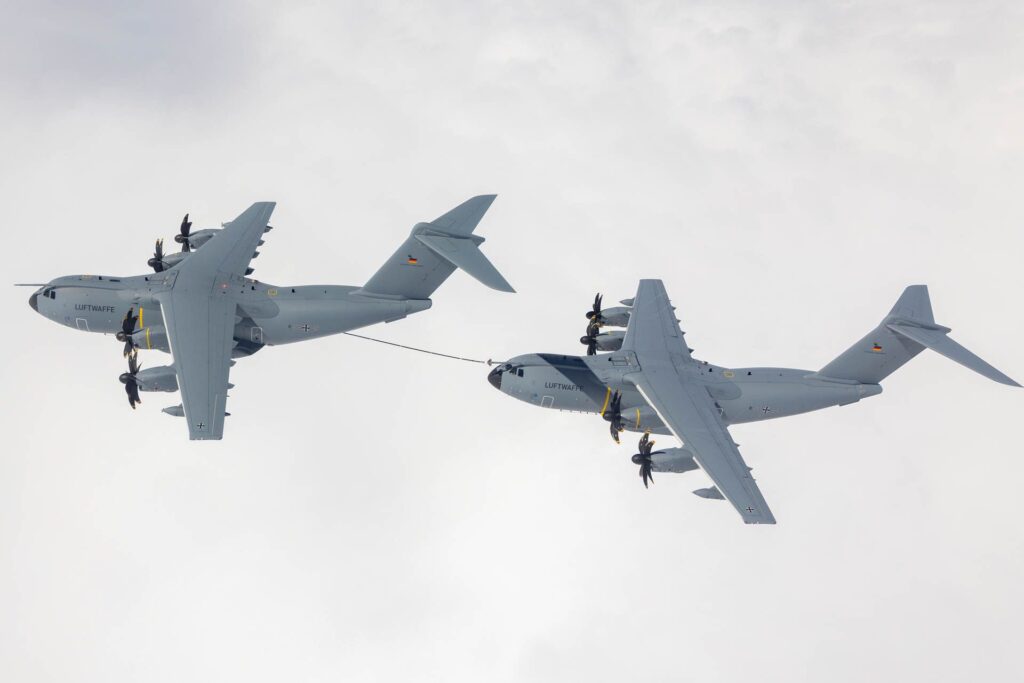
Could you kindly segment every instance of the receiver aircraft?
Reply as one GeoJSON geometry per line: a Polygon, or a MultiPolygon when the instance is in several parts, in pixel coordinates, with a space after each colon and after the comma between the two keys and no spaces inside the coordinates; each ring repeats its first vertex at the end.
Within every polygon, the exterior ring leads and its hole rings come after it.
{"type": "Polygon", "coordinates": [[[392,322],[432,307],[431,294],[459,267],[486,286],[505,292],[515,291],[478,248],[485,239],[472,233],[496,196],[475,196],[431,222],[415,224],[409,237],[363,286],[316,285],[308,286],[271,285],[251,279],[251,261],[259,255],[275,202],[257,202],[222,228],[192,231],[187,213],[174,240],[181,245],[181,252],[164,253],[162,240],[157,240],[154,255],[148,262],[154,273],[127,277],[76,275],[55,278],[30,295],[29,305],[42,316],[74,329],[116,335],[130,366],[120,377],[133,410],[140,401],[139,391],[181,392],[181,404],[162,409],[165,413],[186,418],[191,440],[222,438],[230,369],[238,358],[249,356],[266,346],[298,342],[348,331],[381,322],[392,322]],[[173,354],[172,364],[142,369],[137,354],[139,350],[155,349],[173,354]]]}
{"type": "Polygon", "coordinates": [[[656,472],[685,472],[702,468],[715,485],[693,491],[702,498],[729,500],[747,524],[775,524],[774,517],[728,430],[729,425],[777,418],[855,402],[881,393],[881,381],[927,347],[994,381],[1013,386],[1021,386],[949,337],[950,328],[935,323],[926,285],[908,286],[887,316],[872,331],[818,371],[777,368],[727,368],[693,358],[661,280],[641,280],[635,298],[622,301],[623,306],[602,310],[600,294],[595,298],[585,336],[580,341],[588,347],[586,357],[542,353],[517,356],[490,371],[487,379],[495,388],[515,398],[541,407],[602,415],[616,443],[622,431],[643,432],[637,453],[632,456],[646,488],[656,472]],[[654,450],[651,433],[674,436],[683,446],[654,450]],[[625,331],[601,332],[604,327],[625,326],[625,331]]]}

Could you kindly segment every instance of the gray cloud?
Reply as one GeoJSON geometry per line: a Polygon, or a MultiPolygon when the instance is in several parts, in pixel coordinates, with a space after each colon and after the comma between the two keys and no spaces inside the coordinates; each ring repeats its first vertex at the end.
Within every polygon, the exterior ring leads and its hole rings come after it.
{"type": "MultiPolygon", "coordinates": [[[[521,293],[504,298],[457,274],[438,292],[431,312],[368,333],[485,359],[530,351],[577,351],[582,311],[597,289],[614,299],[631,296],[639,277],[663,277],[698,355],[724,364],[820,367],[878,321],[906,283],[928,282],[938,318],[966,345],[1020,379],[1014,341],[1024,333],[1013,295],[1021,290],[1020,121],[1020,12],[998,4],[545,3],[451,4],[18,5],[6,28],[3,97],[6,280],[34,281],[72,272],[140,273],[156,236],[169,236],[187,209],[203,227],[230,218],[255,199],[280,202],[255,276],[276,283],[363,282],[412,226],[481,191],[501,195],[481,226],[488,253],[521,293]]],[[[1024,551],[1016,523],[1016,482],[1022,473],[1014,428],[1022,397],[927,354],[889,379],[884,395],[854,406],[734,430],[781,524],[775,529],[745,529],[729,510],[689,494],[704,483],[701,473],[659,478],[651,492],[640,486],[626,446],[613,447],[600,421],[528,408],[492,391],[481,367],[407,354],[346,338],[266,350],[234,368],[230,419],[223,444],[190,444],[154,396],[132,415],[115,380],[123,365],[113,341],[53,327],[27,309],[23,289],[4,293],[13,332],[1,338],[5,443],[0,464],[0,665],[12,680],[624,680],[818,681],[1014,679],[1024,551]]]]}

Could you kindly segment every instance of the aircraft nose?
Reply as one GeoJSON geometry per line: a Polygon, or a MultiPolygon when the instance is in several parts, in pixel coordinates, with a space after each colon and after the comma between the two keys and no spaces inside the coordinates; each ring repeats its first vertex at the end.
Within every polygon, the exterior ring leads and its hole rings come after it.
{"type": "Polygon", "coordinates": [[[39,292],[35,292],[30,296],[29,303],[30,307],[38,313],[38,300],[39,292]]]}
{"type": "Polygon", "coordinates": [[[503,369],[499,367],[494,369],[489,373],[487,378],[489,383],[494,387],[499,390],[501,389],[501,382],[503,369]]]}

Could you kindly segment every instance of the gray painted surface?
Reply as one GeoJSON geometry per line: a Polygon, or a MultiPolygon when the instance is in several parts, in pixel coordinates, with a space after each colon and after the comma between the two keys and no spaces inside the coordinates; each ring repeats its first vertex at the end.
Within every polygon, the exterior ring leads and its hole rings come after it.
{"type": "MultiPolygon", "coordinates": [[[[995,381],[1014,386],[1020,385],[949,338],[949,329],[935,324],[927,288],[922,285],[908,286],[883,322],[819,372],[785,368],[728,368],[693,359],[660,280],[641,280],[630,314],[616,317],[628,325],[620,351],[581,357],[550,354],[527,354],[514,357],[489,372],[488,379],[492,386],[513,397],[540,407],[604,415],[613,392],[621,393],[622,427],[627,431],[676,435],[692,452],[695,459],[716,484],[715,490],[729,500],[747,523],[776,523],[728,431],[728,425],[773,419],[854,403],[882,392],[879,382],[927,347],[995,381]]],[[[716,497],[701,489],[701,497],[716,497]]]]}
{"type": "MultiPolygon", "coordinates": [[[[257,247],[263,244],[274,202],[255,203],[221,230],[198,231],[191,253],[181,253],[171,268],[149,275],[122,277],[79,275],[56,278],[29,296],[30,308],[50,320],[80,330],[109,334],[118,333],[129,310],[139,316],[131,337],[138,349],[171,352],[174,360],[160,371],[177,375],[173,386],[182,392],[182,410],[192,439],[221,439],[223,431],[231,359],[252,355],[263,347],[293,343],[341,333],[377,323],[396,321],[431,307],[430,294],[462,264],[482,283],[503,291],[514,291],[478,249],[484,239],[471,234],[496,196],[486,194],[466,201],[429,224],[418,223],[412,235],[364,286],[275,286],[245,277],[257,247]],[[421,234],[446,235],[445,242],[420,241],[421,234]],[[459,254],[444,256],[450,248],[459,254]]],[[[158,385],[139,380],[140,391],[165,391],[168,381],[158,385]]]]}

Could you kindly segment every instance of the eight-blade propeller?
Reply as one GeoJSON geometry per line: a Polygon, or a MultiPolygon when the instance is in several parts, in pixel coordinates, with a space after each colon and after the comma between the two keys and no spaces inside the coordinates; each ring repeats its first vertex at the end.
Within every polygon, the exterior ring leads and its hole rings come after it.
{"type": "Polygon", "coordinates": [[[137,352],[134,352],[128,355],[129,372],[119,375],[119,381],[125,385],[125,390],[130,404],[133,410],[136,409],[136,404],[141,404],[137,379],[137,375],[142,366],[137,361],[137,352]]]}
{"type": "Polygon", "coordinates": [[[653,475],[651,453],[655,442],[649,439],[649,433],[644,433],[640,440],[638,445],[639,453],[635,454],[631,457],[632,462],[640,466],[639,475],[643,481],[645,488],[648,488],[648,482],[653,483],[653,475]]]}
{"type": "Polygon", "coordinates": [[[621,414],[621,400],[622,396],[620,391],[615,391],[612,395],[606,408],[602,414],[603,419],[610,423],[609,429],[612,437],[616,443],[620,443],[619,437],[619,433],[624,431],[621,414]]]}
{"type": "Polygon", "coordinates": [[[156,240],[153,257],[148,260],[147,264],[154,269],[154,271],[158,273],[163,271],[166,266],[163,260],[164,255],[163,252],[163,239],[161,238],[156,240]]]}
{"type": "Polygon", "coordinates": [[[136,348],[132,337],[138,317],[134,313],[134,309],[132,306],[126,314],[122,323],[122,330],[115,334],[116,339],[125,343],[123,354],[127,357],[136,348]]]}
{"type": "Polygon", "coordinates": [[[182,245],[181,251],[186,253],[191,251],[191,245],[189,241],[189,236],[192,223],[188,220],[190,214],[186,213],[182,221],[179,234],[174,237],[174,241],[182,245]]]}
{"type": "Polygon", "coordinates": [[[580,338],[580,342],[587,346],[587,356],[594,355],[597,353],[597,337],[600,332],[600,324],[592,320],[587,327],[585,336],[580,338]]]}

